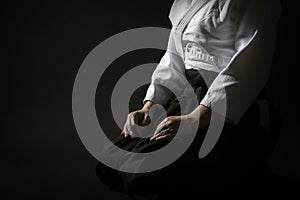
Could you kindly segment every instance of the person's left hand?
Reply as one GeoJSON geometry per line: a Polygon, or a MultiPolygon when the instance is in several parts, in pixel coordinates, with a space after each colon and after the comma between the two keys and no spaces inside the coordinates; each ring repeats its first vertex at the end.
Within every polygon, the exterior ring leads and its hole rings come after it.
{"type": "Polygon", "coordinates": [[[188,127],[191,127],[191,123],[196,123],[196,121],[189,118],[185,116],[172,116],[165,118],[157,127],[157,128],[154,133],[154,134],[150,139],[150,141],[157,140],[155,141],[160,140],[166,138],[171,138],[175,136],[178,130],[181,123],[183,123],[182,125],[184,126],[187,134],[189,133],[188,127]]]}
{"type": "Polygon", "coordinates": [[[156,131],[155,131],[153,136],[149,139],[152,141],[155,140],[159,140],[170,137],[174,137],[176,134],[178,130],[180,125],[182,125],[184,130],[185,130],[185,134],[183,135],[187,136],[194,132],[195,128],[202,128],[208,125],[210,121],[211,113],[210,109],[202,105],[200,105],[191,113],[186,115],[178,116],[173,116],[165,118],[157,127],[156,131]],[[201,117],[201,124],[200,121],[200,115],[201,117]]]}

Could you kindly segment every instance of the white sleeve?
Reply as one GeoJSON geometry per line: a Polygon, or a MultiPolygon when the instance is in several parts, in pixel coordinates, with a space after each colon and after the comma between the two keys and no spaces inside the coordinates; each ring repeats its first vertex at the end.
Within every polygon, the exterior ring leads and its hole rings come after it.
{"type": "Polygon", "coordinates": [[[170,76],[169,78],[168,76],[169,72],[168,73],[167,69],[170,69],[170,61],[169,56],[165,53],[152,75],[151,82],[150,86],[149,86],[145,97],[143,102],[150,101],[154,102],[154,103],[162,105],[167,105],[168,101],[171,96],[171,92],[163,86],[163,82],[170,81],[172,81],[170,76]],[[162,82],[162,84],[158,84],[160,83],[158,81],[162,82]],[[164,77],[159,77],[162,76],[164,77]]]}
{"type": "MultiPolygon", "coordinates": [[[[181,44],[181,41],[174,41],[176,40],[173,32],[171,32],[168,45],[168,49],[155,70],[152,76],[151,83],[148,89],[145,97],[143,102],[150,101],[158,104],[165,105],[169,102],[173,92],[177,98],[181,98],[184,94],[187,83],[185,76],[185,68],[184,63],[181,58],[177,52],[176,42],[181,44]]],[[[170,20],[174,26],[186,11],[191,4],[192,0],[185,1],[179,0],[174,0],[169,16],[170,20]]]]}
{"type": "Polygon", "coordinates": [[[280,5],[279,0],[248,0],[246,1],[240,1],[239,12],[239,22],[237,27],[236,46],[237,53],[223,71],[222,70],[210,87],[205,97],[200,103],[205,106],[211,108],[217,105],[219,102],[226,101],[227,109],[225,118],[233,124],[237,124],[245,112],[254,101],[265,85],[269,75],[271,65],[276,42],[277,25],[280,14],[280,5]]]}
{"type": "Polygon", "coordinates": [[[174,54],[167,50],[165,54],[153,73],[151,81],[151,84],[148,89],[146,95],[144,99],[144,103],[149,100],[153,102],[158,104],[165,105],[169,102],[172,92],[179,98],[181,97],[177,94],[183,94],[186,87],[187,82],[186,80],[184,71],[185,71],[184,65],[178,55],[174,54]]]}

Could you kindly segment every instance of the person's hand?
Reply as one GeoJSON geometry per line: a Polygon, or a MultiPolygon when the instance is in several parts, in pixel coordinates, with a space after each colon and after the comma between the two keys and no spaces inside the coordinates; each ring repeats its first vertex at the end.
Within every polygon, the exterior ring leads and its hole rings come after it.
{"type": "Polygon", "coordinates": [[[179,128],[179,126],[182,126],[185,131],[185,135],[187,136],[193,133],[195,127],[197,128],[201,128],[205,126],[209,123],[210,117],[210,110],[207,108],[201,105],[199,105],[193,112],[187,115],[179,116],[173,116],[165,118],[157,127],[153,135],[150,139],[151,141],[155,140],[159,140],[170,137],[171,138],[175,136],[179,128]],[[201,117],[201,124],[200,121],[200,115],[201,117]]]}
{"type": "Polygon", "coordinates": [[[176,134],[179,128],[180,124],[182,120],[182,116],[173,116],[165,118],[159,125],[158,125],[156,130],[155,131],[153,135],[150,139],[150,141],[155,140],[159,140],[170,137],[174,137],[176,134]]]}
{"type": "Polygon", "coordinates": [[[176,134],[179,129],[179,126],[182,126],[185,131],[185,132],[184,136],[188,136],[193,133],[195,127],[198,128],[199,121],[199,117],[198,116],[188,115],[185,115],[181,116],[173,116],[165,118],[157,127],[156,131],[155,131],[153,136],[150,139],[150,141],[155,140],[160,140],[166,138],[173,138],[176,134]]]}
{"type": "Polygon", "coordinates": [[[122,130],[121,135],[124,135],[124,137],[128,137],[129,136],[132,138],[134,138],[137,134],[138,136],[137,131],[140,131],[140,126],[147,126],[151,121],[149,114],[150,107],[154,104],[153,103],[148,101],[144,106],[142,109],[132,112],[129,115],[128,113],[127,119],[124,125],[123,132],[122,130]]]}

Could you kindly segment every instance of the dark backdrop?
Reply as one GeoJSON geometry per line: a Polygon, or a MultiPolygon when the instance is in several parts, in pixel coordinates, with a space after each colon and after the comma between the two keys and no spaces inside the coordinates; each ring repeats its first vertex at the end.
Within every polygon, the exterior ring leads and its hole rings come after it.
{"type": "MultiPolygon", "coordinates": [[[[73,2],[57,1],[17,1],[2,4],[1,14],[2,50],[2,79],[3,121],[4,129],[1,133],[1,185],[0,189],[10,196],[18,195],[29,198],[67,198],[80,199],[85,197],[89,199],[103,198],[128,199],[125,196],[108,191],[97,179],[94,171],[96,160],[90,155],[82,144],[76,132],[73,122],[71,106],[71,99],[73,83],[77,72],[83,60],[92,49],[108,37],[128,29],[148,26],[171,27],[167,17],[172,1],[140,1],[136,0],[110,1],[81,1],[73,2]]],[[[296,13],[293,9],[293,5],[284,2],[284,10],[280,28],[279,50],[276,55],[276,63],[272,76],[270,95],[282,119],[283,127],[276,147],[268,162],[275,176],[300,176],[299,155],[298,107],[298,100],[294,95],[298,92],[297,85],[297,52],[291,49],[296,46],[296,18],[296,13]]],[[[140,52],[123,59],[124,63],[134,64],[159,60],[162,52],[146,52],[144,57],[140,52]]]]}

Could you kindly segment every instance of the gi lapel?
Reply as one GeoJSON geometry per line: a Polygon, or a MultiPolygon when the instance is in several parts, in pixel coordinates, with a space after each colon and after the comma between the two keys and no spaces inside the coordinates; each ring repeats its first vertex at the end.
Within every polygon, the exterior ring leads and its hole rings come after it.
{"type": "Polygon", "coordinates": [[[196,1],[188,8],[186,12],[180,20],[178,20],[178,23],[174,25],[172,30],[175,37],[175,44],[177,51],[182,58],[184,58],[184,53],[182,43],[182,36],[185,29],[188,24],[191,20],[194,15],[205,5],[208,0],[199,0],[197,1],[196,1]]]}

